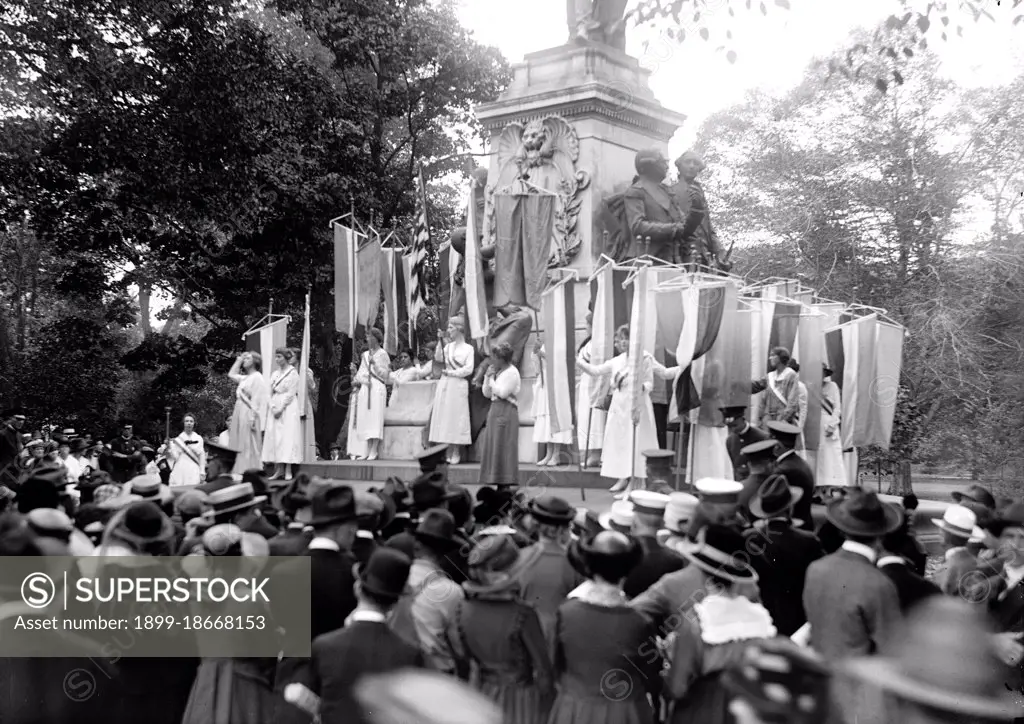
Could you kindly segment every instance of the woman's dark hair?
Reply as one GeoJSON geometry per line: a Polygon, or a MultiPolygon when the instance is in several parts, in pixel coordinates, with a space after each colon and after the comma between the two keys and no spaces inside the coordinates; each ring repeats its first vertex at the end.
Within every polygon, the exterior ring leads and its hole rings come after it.
{"type": "Polygon", "coordinates": [[[184,420],[187,418],[191,417],[193,419],[194,423],[198,421],[197,417],[194,413],[190,412],[186,412],[182,417],[182,424],[184,424],[184,420]]]}
{"type": "Polygon", "coordinates": [[[281,355],[286,361],[290,363],[294,362],[296,356],[294,350],[286,347],[282,347],[275,350],[275,355],[281,355]]]}
{"type": "Polygon", "coordinates": [[[508,342],[501,342],[492,349],[492,355],[496,358],[506,363],[511,363],[514,355],[514,352],[511,346],[508,342]]]}
{"type": "Polygon", "coordinates": [[[781,363],[788,365],[791,358],[791,355],[789,350],[783,347],[776,347],[771,349],[771,355],[777,356],[781,363]]]}
{"type": "Polygon", "coordinates": [[[373,336],[379,344],[383,344],[384,337],[383,332],[379,329],[375,327],[368,328],[367,334],[373,336]]]}
{"type": "Polygon", "coordinates": [[[643,558],[643,551],[636,540],[624,534],[603,531],[592,538],[582,546],[582,561],[593,577],[599,577],[606,581],[617,582],[627,577],[643,558]]]}

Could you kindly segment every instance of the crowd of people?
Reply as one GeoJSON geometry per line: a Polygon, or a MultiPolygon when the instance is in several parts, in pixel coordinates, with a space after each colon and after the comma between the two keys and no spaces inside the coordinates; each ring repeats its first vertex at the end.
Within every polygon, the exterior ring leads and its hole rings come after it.
{"type": "MultiPolygon", "coordinates": [[[[0,523],[0,554],[101,556],[112,565],[160,565],[161,557],[247,556],[256,567],[286,565],[298,555],[311,559],[310,658],[247,659],[204,656],[165,659],[111,658],[103,639],[53,632],[44,645],[70,652],[64,658],[2,659],[7,685],[0,693],[0,713],[8,722],[157,722],[197,724],[300,722],[391,724],[462,721],[514,724],[652,724],[656,722],[928,722],[1008,720],[1024,716],[1022,676],[1024,621],[1024,502],[998,501],[984,488],[970,487],[934,522],[944,539],[943,565],[926,579],[925,554],[914,533],[915,500],[894,505],[861,488],[842,488],[816,524],[807,492],[778,449],[795,434],[784,423],[768,423],[771,437],[738,448],[748,472],[744,480],[702,479],[690,493],[632,490],[605,513],[576,509],[554,493],[506,484],[482,487],[475,496],[448,480],[449,446],[435,446],[420,456],[420,474],[409,483],[393,477],[379,489],[356,491],[344,482],[298,475],[289,481],[255,468],[234,474],[240,452],[207,440],[203,484],[173,488],[143,469],[121,483],[99,469],[69,484],[65,465],[47,457],[26,467],[6,492],[0,523]],[[85,700],[57,691],[69,671],[96,671],[96,693],[85,700]]],[[[0,606],[0,646],[17,616],[48,616],[53,612],[0,606]]],[[[732,432],[749,436],[756,429],[732,411],[732,432]]],[[[5,420],[4,436],[26,422],[20,410],[5,420]]]]}

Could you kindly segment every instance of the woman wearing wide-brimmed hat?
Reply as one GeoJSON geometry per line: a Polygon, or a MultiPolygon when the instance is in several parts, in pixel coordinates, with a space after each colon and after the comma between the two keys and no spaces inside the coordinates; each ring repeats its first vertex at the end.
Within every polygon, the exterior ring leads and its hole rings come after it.
{"type": "MultiPolygon", "coordinates": [[[[227,658],[204,655],[192,687],[182,724],[258,724],[270,720],[277,708],[273,678],[277,662],[276,658],[227,658]]],[[[186,556],[182,568],[195,577],[240,577],[258,574],[269,555],[269,547],[265,539],[256,534],[243,532],[237,525],[219,524],[211,527],[202,536],[202,553],[186,556]]],[[[210,616],[239,614],[252,615],[259,613],[252,603],[231,604],[230,599],[223,604],[197,605],[192,611],[197,615],[210,616]]],[[[198,638],[201,651],[223,651],[231,646],[226,640],[219,645],[217,631],[204,631],[198,638]]]]}
{"type": "Polygon", "coordinates": [[[767,609],[746,597],[741,586],[755,583],[759,577],[745,561],[746,538],[724,525],[710,524],[698,534],[696,544],[692,549],[683,549],[682,554],[703,573],[703,589],[710,593],[693,606],[693,616],[685,618],[668,647],[672,666],[666,677],[665,699],[670,702],[670,723],[677,724],[696,722],[715,724],[732,722],[728,709],[730,697],[721,680],[722,672],[742,658],[748,645],[777,637],[777,632],[767,609]]]}
{"type": "Polygon", "coordinates": [[[652,724],[656,717],[648,695],[655,695],[660,686],[661,659],[653,649],[656,632],[642,615],[629,606],[622,588],[625,579],[642,559],[642,551],[638,542],[618,531],[603,531],[590,539],[573,543],[593,583],[579,597],[565,601],[558,611],[554,664],[559,690],[548,724],[652,724]]]}
{"type": "Polygon", "coordinates": [[[463,586],[466,597],[458,606],[449,625],[448,636],[462,671],[469,673],[470,683],[503,708],[505,724],[544,724],[555,692],[548,650],[536,611],[521,599],[521,584],[516,575],[520,552],[511,535],[489,535],[481,538],[468,557],[469,579],[463,586]]]}

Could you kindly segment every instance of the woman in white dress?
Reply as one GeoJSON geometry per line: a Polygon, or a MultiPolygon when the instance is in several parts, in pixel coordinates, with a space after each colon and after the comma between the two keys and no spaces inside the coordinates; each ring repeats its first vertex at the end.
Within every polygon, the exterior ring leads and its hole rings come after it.
{"type": "Polygon", "coordinates": [[[301,413],[298,403],[299,384],[304,384],[294,366],[295,355],[289,348],[279,348],[275,353],[275,369],[270,381],[270,398],[266,421],[266,430],[262,454],[262,462],[275,464],[275,471],[268,480],[286,479],[291,480],[293,476],[292,466],[302,462],[302,432],[301,413]]]}
{"type": "Polygon", "coordinates": [[[842,487],[848,485],[841,437],[841,394],[837,384],[831,378],[832,370],[823,364],[821,430],[816,464],[815,479],[816,486],[831,486],[842,487]]]}
{"type": "Polygon", "coordinates": [[[469,386],[468,379],[474,372],[474,352],[472,346],[467,343],[464,335],[465,323],[461,315],[450,318],[447,332],[448,344],[442,344],[445,338],[439,330],[438,335],[441,342],[437,346],[434,359],[444,366],[436,388],[432,409],[428,438],[433,444],[449,444],[448,462],[453,465],[461,463],[462,447],[472,443],[469,410],[469,386]]]}
{"type": "Polygon", "coordinates": [[[602,459],[601,476],[618,480],[610,492],[628,494],[628,489],[634,482],[640,488],[646,478],[646,465],[641,451],[659,448],[650,394],[653,387],[653,358],[649,355],[644,355],[641,374],[642,392],[642,404],[640,414],[635,426],[635,445],[634,440],[634,424],[629,381],[631,373],[628,357],[629,339],[629,325],[623,325],[616,331],[615,346],[618,353],[616,357],[600,365],[592,365],[578,358],[577,365],[584,373],[594,377],[610,375],[612,397],[606,423],[602,459]]]}
{"type": "Polygon", "coordinates": [[[241,474],[251,469],[263,469],[262,449],[268,402],[268,387],[262,371],[262,356],[257,353],[246,352],[238,357],[229,373],[229,377],[238,384],[236,391],[236,400],[228,428],[228,446],[238,452],[232,473],[241,474]]]}
{"type": "Polygon", "coordinates": [[[366,335],[367,350],[362,353],[359,366],[352,365],[354,391],[352,401],[353,408],[350,417],[348,448],[350,454],[355,459],[377,460],[384,429],[384,413],[387,402],[386,386],[390,372],[390,358],[382,348],[383,335],[379,329],[371,328],[366,335]]]}
{"type": "Polygon", "coordinates": [[[195,432],[196,419],[194,415],[190,413],[183,417],[183,430],[179,435],[168,442],[164,453],[170,461],[172,466],[169,481],[169,486],[196,485],[201,483],[205,477],[206,467],[206,456],[203,438],[195,432]]]}
{"type": "MultiPolygon", "coordinates": [[[[572,428],[555,433],[551,428],[548,410],[548,398],[544,373],[545,348],[539,339],[534,349],[539,373],[535,380],[532,412],[534,419],[533,438],[534,442],[545,447],[545,452],[543,456],[538,462],[538,466],[557,466],[563,461],[563,447],[571,445],[572,437],[572,428]]],[[[554,384],[569,384],[568,380],[557,380],[554,384]]]]}
{"type": "MultiPolygon", "coordinates": [[[[576,401],[577,407],[577,440],[578,448],[586,457],[585,467],[599,467],[601,463],[601,455],[607,414],[606,410],[591,407],[592,403],[591,397],[598,382],[589,375],[583,373],[579,378],[576,401]]],[[[591,339],[589,335],[578,351],[578,358],[589,365],[592,361],[591,339]]],[[[588,312],[586,319],[588,335],[592,334],[592,315],[588,312]]]]}

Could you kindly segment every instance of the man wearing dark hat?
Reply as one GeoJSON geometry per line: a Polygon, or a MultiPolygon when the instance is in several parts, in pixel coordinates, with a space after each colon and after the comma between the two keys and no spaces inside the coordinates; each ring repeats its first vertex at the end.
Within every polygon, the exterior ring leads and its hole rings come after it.
{"type": "MultiPolygon", "coordinates": [[[[831,664],[856,656],[874,655],[895,636],[902,620],[897,590],[889,578],[876,567],[881,540],[885,535],[899,529],[903,515],[897,507],[884,503],[871,491],[831,502],[827,509],[827,518],[846,537],[841,549],[811,564],[806,577],[803,601],[810,627],[812,647],[831,664]]],[[[845,711],[853,711],[857,698],[846,687],[837,690],[838,702],[845,711]]]]}
{"type": "Polygon", "coordinates": [[[801,431],[797,426],[786,422],[772,421],[767,424],[768,431],[774,439],[778,440],[781,448],[771,472],[785,476],[791,486],[799,488],[803,491],[803,496],[794,509],[794,517],[801,522],[802,528],[814,530],[811,511],[815,485],[813,472],[805,460],[799,456],[795,448],[801,431]]]}
{"type": "Polygon", "coordinates": [[[22,450],[21,431],[25,423],[25,417],[21,408],[11,408],[0,414],[0,483],[7,485],[13,485],[17,480],[18,475],[16,462],[22,450]]]}
{"type": "Polygon", "coordinates": [[[639,541],[643,552],[643,560],[631,571],[622,588],[630,600],[642,593],[666,574],[679,570],[685,566],[685,560],[680,554],[663,546],[659,541],[657,535],[664,525],[664,514],[670,499],[668,495],[647,491],[633,491],[630,495],[630,501],[633,505],[633,518],[631,535],[639,541]]]}
{"type": "Polygon", "coordinates": [[[355,683],[364,676],[423,666],[423,658],[419,649],[403,641],[386,623],[388,616],[401,597],[408,579],[411,561],[400,551],[385,547],[374,551],[367,563],[358,566],[355,589],[358,602],[343,628],[325,634],[314,641],[308,666],[296,678],[320,698],[319,721],[323,724],[361,724],[364,720],[353,694],[355,683]]]}
{"type": "Polygon", "coordinates": [[[749,474],[747,459],[741,450],[747,445],[769,439],[769,434],[762,430],[751,425],[745,417],[747,407],[742,406],[719,407],[729,432],[726,442],[727,451],[732,462],[735,480],[743,482],[749,474]]]}
{"type": "Polygon", "coordinates": [[[142,453],[142,443],[134,436],[132,423],[126,420],[122,422],[121,435],[110,442],[108,446],[110,450],[111,475],[115,481],[122,484],[139,475],[143,474],[145,466],[145,459],[142,453]]]}
{"type": "Polygon", "coordinates": [[[744,459],[748,474],[742,481],[743,489],[740,495],[740,502],[745,509],[766,480],[770,477],[775,460],[776,441],[768,439],[754,442],[741,448],[741,454],[744,459]]]}
{"type": "Polygon", "coordinates": [[[207,462],[206,469],[206,482],[195,488],[207,494],[232,486],[237,482],[232,473],[237,457],[238,451],[207,440],[204,444],[207,462]]]}
{"type": "Polygon", "coordinates": [[[759,521],[747,533],[747,549],[751,555],[751,565],[760,577],[760,592],[763,605],[768,609],[780,634],[790,636],[807,622],[803,604],[803,594],[807,570],[812,563],[825,555],[820,543],[813,533],[794,528],[791,517],[792,509],[804,493],[798,488],[789,486],[784,476],[772,475],[762,485],[750,502],[749,507],[751,514],[759,521]]]}
{"type": "Polygon", "coordinates": [[[556,634],[557,610],[566,598],[584,579],[572,566],[567,555],[571,539],[570,529],[575,516],[575,509],[564,499],[551,495],[542,495],[529,502],[527,510],[537,525],[537,542],[523,550],[521,554],[521,566],[522,598],[537,610],[545,637],[550,647],[554,645],[556,634]]]}
{"type": "Polygon", "coordinates": [[[414,554],[407,587],[394,612],[391,623],[393,630],[408,643],[417,647],[423,652],[427,667],[453,676],[456,672],[456,660],[447,636],[447,627],[453,620],[459,604],[464,598],[463,589],[446,574],[442,565],[444,558],[459,547],[460,543],[455,537],[456,529],[454,517],[448,510],[430,509],[422,515],[414,532],[414,554]]]}

